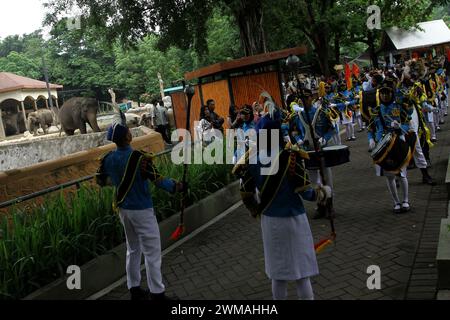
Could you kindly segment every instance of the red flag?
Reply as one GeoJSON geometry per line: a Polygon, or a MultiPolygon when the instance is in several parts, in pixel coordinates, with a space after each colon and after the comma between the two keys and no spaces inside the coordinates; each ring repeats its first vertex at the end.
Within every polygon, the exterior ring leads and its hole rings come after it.
{"type": "Polygon", "coordinates": [[[448,49],[447,50],[447,59],[450,63],[450,48],[448,49]]]}
{"type": "Polygon", "coordinates": [[[347,88],[349,91],[352,87],[351,71],[350,68],[349,64],[346,63],[345,66],[345,78],[347,86],[347,88]]]}
{"type": "Polygon", "coordinates": [[[353,74],[356,78],[359,78],[360,70],[357,64],[354,63],[352,66],[352,70],[353,74]]]}

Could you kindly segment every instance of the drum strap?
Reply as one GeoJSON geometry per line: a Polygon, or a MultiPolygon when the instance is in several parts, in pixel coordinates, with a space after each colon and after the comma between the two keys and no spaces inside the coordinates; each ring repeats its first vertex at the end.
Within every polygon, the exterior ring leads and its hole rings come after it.
{"type": "MultiPolygon", "coordinates": [[[[303,113],[299,113],[299,118],[304,128],[305,132],[305,136],[304,140],[306,141],[310,141],[311,144],[312,142],[312,138],[310,135],[309,126],[305,119],[304,118],[303,113]]],[[[316,124],[319,113],[322,107],[320,105],[316,110],[316,111],[313,118],[312,123],[313,130],[315,135],[317,136],[315,129],[315,124],[316,124]]]]}
{"type": "Polygon", "coordinates": [[[144,156],[142,152],[134,150],[129,157],[125,171],[124,175],[120,184],[117,189],[115,198],[113,206],[114,210],[117,211],[119,205],[124,201],[130,190],[134,182],[139,164],[143,156],[144,156]]]}

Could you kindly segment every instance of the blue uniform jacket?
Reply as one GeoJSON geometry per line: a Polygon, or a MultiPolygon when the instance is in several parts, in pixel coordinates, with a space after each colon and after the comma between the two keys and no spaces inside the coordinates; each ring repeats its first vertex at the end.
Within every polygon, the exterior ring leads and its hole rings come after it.
{"type": "MultiPolygon", "coordinates": [[[[300,193],[295,193],[293,187],[286,176],[282,180],[280,187],[271,202],[266,208],[263,213],[264,215],[274,217],[288,217],[300,215],[306,212],[302,199],[302,198],[309,201],[316,201],[316,192],[311,187],[300,193]]],[[[261,165],[258,160],[258,164],[249,165],[249,173],[254,180],[254,182],[259,191],[263,189],[264,182],[267,177],[260,174],[261,165]]],[[[264,165],[264,167],[270,167],[270,163],[269,165],[264,165]]]]}
{"type": "MultiPolygon", "coordinates": [[[[142,176],[140,170],[137,170],[136,176],[133,184],[125,199],[119,207],[124,209],[133,210],[141,210],[151,208],[153,208],[153,203],[148,182],[142,176]]],[[[116,188],[119,186],[123,178],[128,160],[133,150],[130,145],[126,147],[119,148],[107,155],[104,159],[104,171],[111,179],[116,188]]],[[[156,186],[172,193],[175,193],[176,182],[170,179],[165,178],[155,181],[156,186]]]]}
{"type": "Polygon", "coordinates": [[[371,131],[368,131],[368,140],[373,139],[377,142],[381,140],[385,132],[392,132],[396,130],[391,126],[393,121],[396,121],[400,123],[403,134],[409,131],[410,128],[409,123],[401,123],[401,115],[402,109],[400,105],[394,102],[389,105],[380,104],[379,114],[373,119],[376,130],[375,133],[371,131]],[[384,120],[385,127],[384,127],[380,117],[384,120]]]}

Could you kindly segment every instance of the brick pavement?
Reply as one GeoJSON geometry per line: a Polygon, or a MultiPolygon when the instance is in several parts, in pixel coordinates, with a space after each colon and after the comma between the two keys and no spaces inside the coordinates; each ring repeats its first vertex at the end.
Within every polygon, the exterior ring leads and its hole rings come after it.
{"type": "MultiPolygon", "coordinates": [[[[359,133],[357,142],[348,142],[351,152],[351,162],[333,170],[336,190],[335,205],[338,216],[335,222],[338,240],[318,255],[320,274],[312,280],[316,299],[435,299],[437,275],[435,261],[440,219],[446,215],[447,205],[447,196],[444,182],[448,156],[450,152],[450,124],[444,124],[438,137],[439,143],[431,150],[432,166],[430,172],[439,185],[432,187],[421,184],[421,175],[418,169],[409,171],[411,213],[396,216],[392,212],[392,202],[386,187],[385,178],[376,177],[367,148],[366,133],[359,133]],[[366,286],[368,275],[365,270],[371,265],[378,265],[381,269],[381,290],[369,290],[366,286]]],[[[271,285],[264,272],[263,252],[259,222],[250,217],[245,208],[241,206],[221,220],[163,257],[163,273],[169,294],[174,294],[183,299],[271,299],[271,285]]],[[[316,240],[330,233],[328,221],[310,220],[313,234],[316,240]]],[[[123,284],[100,299],[129,299],[127,288],[123,284]]],[[[289,299],[295,299],[295,289],[291,283],[289,290],[289,299]]],[[[314,211],[314,203],[305,203],[309,215],[314,211]]]]}

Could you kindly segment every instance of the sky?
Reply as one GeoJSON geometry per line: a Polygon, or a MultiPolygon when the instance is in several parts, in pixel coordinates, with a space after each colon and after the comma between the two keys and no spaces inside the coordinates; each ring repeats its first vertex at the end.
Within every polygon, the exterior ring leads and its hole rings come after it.
{"type": "Polygon", "coordinates": [[[0,0],[0,38],[5,38],[6,36],[18,34],[21,35],[25,33],[30,33],[42,27],[42,22],[45,16],[45,10],[43,6],[43,0],[0,0]]]}

